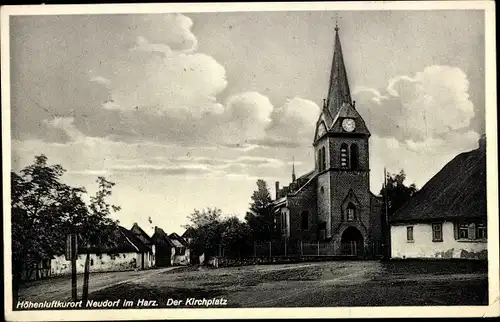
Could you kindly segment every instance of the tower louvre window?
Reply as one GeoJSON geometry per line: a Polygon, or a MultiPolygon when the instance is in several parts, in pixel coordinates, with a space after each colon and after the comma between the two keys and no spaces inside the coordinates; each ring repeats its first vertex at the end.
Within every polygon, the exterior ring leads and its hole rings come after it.
{"type": "Polygon", "coordinates": [[[358,169],[359,165],[359,150],[357,145],[355,144],[351,144],[350,149],[350,168],[353,169],[358,169]]]}
{"type": "Polygon", "coordinates": [[[322,170],[325,170],[326,168],[326,151],[324,146],[321,150],[322,150],[322,170]]]}
{"type": "Polygon", "coordinates": [[[349,157],[348,148],[347,144],[343,143],[341,146],[340,151],[340,163],[342,168],[347,168],[349,165],[349,157]]]}
{"type": "Polygon", "coordinates": [[[320,148],[317,153],[317,160],[318,170],[321,171],[321,165],[322,155],[322,151],[320,148]]]}

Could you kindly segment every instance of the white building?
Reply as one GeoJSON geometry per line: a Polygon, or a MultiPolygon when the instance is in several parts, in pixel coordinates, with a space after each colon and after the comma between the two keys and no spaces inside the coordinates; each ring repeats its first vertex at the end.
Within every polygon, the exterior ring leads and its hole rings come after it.
{"type": "Polygon", "coordinates": [[[487,259],[487,224],[486,201],[486,140],[484,134],[479,143],[479,148],[475,150],[458,155],[446,165],[406,204],[395,213],[390,220],[391,250],[391,258],[446,258],[487,259]]]}

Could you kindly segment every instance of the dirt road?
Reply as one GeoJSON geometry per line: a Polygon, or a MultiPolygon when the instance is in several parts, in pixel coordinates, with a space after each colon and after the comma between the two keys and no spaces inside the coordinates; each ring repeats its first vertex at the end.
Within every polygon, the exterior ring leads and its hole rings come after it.
{"type": "MultiPolygon", "coordinates": [[[[96,300],[117,300],[125,297],[129,300],[136,301],[141,299],[158,301],[159,307],[199,307],[188,303],[187,298],[204,299],[219,298],[223,300],[218,307],[321,307],[352,306],[441,305],[486,305],[488,301],[487,264],[483,262],[461,261],[404,261],[400,262],[358,261],[333,261],[325,262],[273,265],[261,265],[215,269],[191,267],[134,272],[108,273],[91,277],[90,298],[96,300]],[[172,306],[168,304],[172,299],[183,301],[181,305],[172,306]]],[[[68,280],[64,282],[43,282],[24,289],[20,299],[45,300],[66,298],[70,297],[70,284],[68,280]]]]}

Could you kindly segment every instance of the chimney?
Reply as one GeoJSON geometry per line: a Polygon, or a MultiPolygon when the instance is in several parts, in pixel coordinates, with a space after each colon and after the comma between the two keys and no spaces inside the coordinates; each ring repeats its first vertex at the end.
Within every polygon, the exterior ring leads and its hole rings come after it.
{"type": "Polygon", "coordinates": [[[279,181],[276,181],[275,183],[275,187],[276,193],[275,191],[276,199],[276,200],[280,198],[279,193],[279,189],[280,191],[279,186],[279,181]]]}
{"type": "Polygon", "coordinates": [[[486,149],[486,136],[487,135],[483,134],[478,141],[479,147],[480,150],[485,151],[486,149]]]}

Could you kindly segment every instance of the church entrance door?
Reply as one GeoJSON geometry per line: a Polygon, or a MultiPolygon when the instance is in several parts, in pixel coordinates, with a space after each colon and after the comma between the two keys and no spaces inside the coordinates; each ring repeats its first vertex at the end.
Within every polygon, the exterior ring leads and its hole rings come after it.
{"type": "Polygon", "coordinates": [[[353,227],[348,227],[343,233],[341,239],[341,251],[342,255],[357,256],[363,256],[364,250],[364,246],[363,237],[361,233],[357,228],[353,227]]]}

